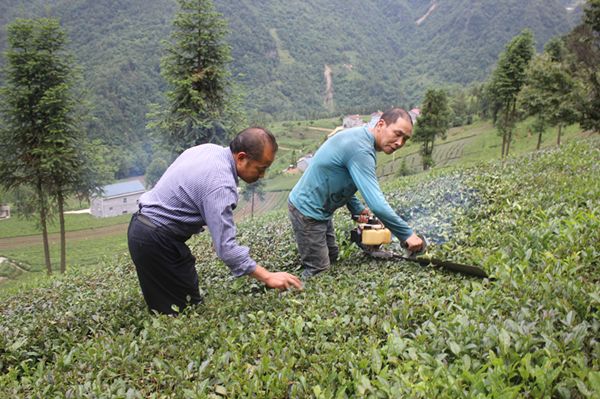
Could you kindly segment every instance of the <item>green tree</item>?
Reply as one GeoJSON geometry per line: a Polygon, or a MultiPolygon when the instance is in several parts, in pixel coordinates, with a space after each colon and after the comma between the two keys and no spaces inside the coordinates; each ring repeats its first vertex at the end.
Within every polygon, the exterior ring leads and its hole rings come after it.
{"type": "Polygon", "coordinates": [[[255,183],[246,184],[244,189],[242,192],[243,198],[247,201],[251,201],[251,218],[253,218],[255,205],[255,197],[257,196],[260,201],[264,201],[265,196],[264,187],[264,180],[257,180],[255,183]]]}
{"type": "Polygon", "coordinates": [[[169,165],[167,161],[162,157],[159,156],[154,158],[147,168],[145,178],[145,182],[148,189],[154,186],[167,169],[169,165]]]}
{"type": "Polygon", "coordinates": [[[525,30],[511,40],[506,47],[506,50],[500,55],[497,66],[492,75],[491,80],[488,85],[488,94],[493,101],[492,106],[495,123],[502,138],[502,158],[508,156],[514,128],[517,118],[517,97],[525,81],[527,68],[535,52],[533,36],[530,30],[525,30]]]}
{"type": "Polygon", "coordinates": [[[557,127],[557,147],[561,144],[562,129],[568,125],[577,122],[581,116],[577,108],[577,98],[581,90],[581,86],[573,75],[567,62],[569,58],[564,39],[558,38],[552,38],[545,46],[544,52],[549,56],[552,66],[550,76],[554,79],[554,84],[550,93],[554,104],[551,104],[556,106],[550,114],[548,119],[550,124],[557,127]]]}
{"type": "Polygon", "coordinates": [[[582,128],[600,132],[600,70],[598,66],[600,62],[600,0],[590,0],[585,9],[584,22],[567,35],[565,39],[567,48],[571,56],[567,61],[578,82],[577,108],[580,115],[579,121],[582,128]]]}
{"type": "MultiPolygon", "coordinates": [[[[584,16],[585,24],[587,25],[595,32],[600,32],[600,0],[588,0],[585,10],[585,18],[584,16]]],[[[600,41],[600,37],[596,36],[596,46],[598,46],[600,41]]]]}
{"type": "Polygon", "coordinates": [[[544,47],[544,51],[550,58],[551,62],[564,62],[566,55],[566,48],[563,40],[558,37],[554,37],[547,42],[544,47]]]}
{"type": "Polygon", "coordinates": [[[449,99],[449,104],[451,111],[451,125],[454,127],[463,125],[468,124],[472,117],[470,114],[469,104],[466,90],[458,89],[453,93],[449,99]]]}
{"type": "Polygon", "coordinates": [[[167,104],[163,108],[156,106],[150,116],[151,121],[149,125],[167,146],[170,152],[177,154],[189,147],[207,142],[225,143],[231,131],[237,127],[243,119],[238,110],[240,99],[236,88],[230,81],[230,73],[227,68],[231,60],[231,50],[226,41],[227,30],[226,23],[221,14],[216,12],[211,0],[178,0],[179,10],[173,23],[172,41],[166,44],[166,54],[161,61],[161,74],[170,86],[166,94],[167,104]]]}
{"type": "Polygon", "coordinates": [[[558,126],[557,145],[560,145],[561,128],[575,121],[576,114],[573,101],[574,81],[561,62],[553,61],[556,55],[554,51],[556,47],[552,46],[553,53],[544,53],[535,57],[527,70],[526,82],[518,96],[518,102],[527,114],[536,117],[533,127],[538,136],[536,149],[540,150],[543,134],[549,125],[558,126]]]}
{"type": "Polygon", "coordinates": [[[297,160],[297,156],[295,148],[294,150],[292,150],[290,158],[290,165],[294,165],[295,167],[297,160]]]}
{"type": "Polygon", "coordinates": [[[4,144],[0,166],[0,181],[6,188],[32,187],[35,194],[36,210],[39,214],[47,272],[52,274],[47,231],[47,224],[52,214],[52,200],[57,201],[61,226],[61,271],[66,270],[63,211],[65,195],[77,180],[81,161],[78,150],[81,144],[81,133],[78,129],[71,90],[74,72],[70,55],[65,50],[66,37],[57,20],[41,18],[32,20],[19,19],[8,26],[8,39],[9,47],[6,53],[6,84],[0,92],[2,106],[0,112],[3,121],[2,140],[4,144]]]}
{"type": "Polygon", "coordinates": [[[423,163],[423,170],[427,170],[434,164],[432,156],[436,137],[446,138],[446,134],[450,124],[451,111],[448,102],[447,93],[443,90],[429,89],[426,93],[421,108],[421,113],[415,126],[414,140],[421,143],[421,152],[423,163]]]}
{"type": "Polygon", "coordinates": [[[108,146],[104,144],[99,140],[93,140],[89,141],[85,141],[80,149],[80,153],[82,160],[78,178],[75,182],[73,189],[75,195],[80,202],[89,201],[91,194],[100,194],[102,187],[112,182],[117,168],[114,151],[108,146]]]}

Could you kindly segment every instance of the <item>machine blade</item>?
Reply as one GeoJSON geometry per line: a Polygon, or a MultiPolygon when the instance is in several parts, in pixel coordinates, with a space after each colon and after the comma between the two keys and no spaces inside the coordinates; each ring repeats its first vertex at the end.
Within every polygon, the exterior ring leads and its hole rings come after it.
{"type": "Polygon", "coordinates": [[[488,278],[487,272],[481,268],[477,266],[471,265],[467,265],[454,262],[427,257],[409,257],[397,254],[393,254],[396,257],[407,261],[416,262],[424,266],[431,265],[444,268],[451,271],[458,272],[463,274],[475,276],[484,278],[488,278]]]}

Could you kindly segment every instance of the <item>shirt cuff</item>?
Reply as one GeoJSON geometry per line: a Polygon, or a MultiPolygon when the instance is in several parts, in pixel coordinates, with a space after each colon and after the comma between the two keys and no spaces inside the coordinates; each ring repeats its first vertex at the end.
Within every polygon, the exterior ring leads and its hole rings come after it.
{"type": "Polygon", "coordinates": [[[258,263],[249,257],[237,265],[230,267],[232,274],[236,277],[241,277],[253,273],[255,270],[258,263]]]}

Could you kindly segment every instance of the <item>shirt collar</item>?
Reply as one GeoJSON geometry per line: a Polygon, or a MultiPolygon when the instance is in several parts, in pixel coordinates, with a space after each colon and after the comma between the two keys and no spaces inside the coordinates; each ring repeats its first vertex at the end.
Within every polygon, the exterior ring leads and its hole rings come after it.
{"type": "Polygon", "coordinates": [[[229,147],[224,147],[224,149],[227,153],[227,157],[230,162],[231,172],[232,170],[232,175],[234,176],[235,184],[237,185],[239,184],[239,180],[236,167],[235,161],[232,153],[229,147]]]}

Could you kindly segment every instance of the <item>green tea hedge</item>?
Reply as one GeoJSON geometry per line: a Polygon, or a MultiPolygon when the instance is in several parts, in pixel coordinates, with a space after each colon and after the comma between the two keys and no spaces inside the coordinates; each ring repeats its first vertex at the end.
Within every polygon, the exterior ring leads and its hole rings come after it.
{"type": "MultiPolygon", "coordinates": [[[[0,306],[0,397],[135,398],[208,398],[212,397],[325,398],[365,397],[380,398],[533,398],[550,397],[567,398],[600,397],[600,287],[599,282],[600,204],[600,141],[589,140],[554,150],[462,170],[450,170],[399,180],[385,188],[391,203],[418,230],[432,237],[432,255],[483,266],[493,279],[477,279],[410,263],[369,260],[348,242],[346,231],[352,226],[341,210],[336,217],[342,259],[327,273],[307,281],[303,292],[279,292],[266,290],[248,278],[233,279],[214,254],[206,234],[191,241],[206,302],[178,317],[152,316],[146,310],[130,260],[125,254],[119,261],[90,270],[76,270],[15,296],[4,296],[0,306]]],[[[297,272],[299,260],[286,214],[281,212],[240,224],[238,237],[267,268],[297,272]]]]}

